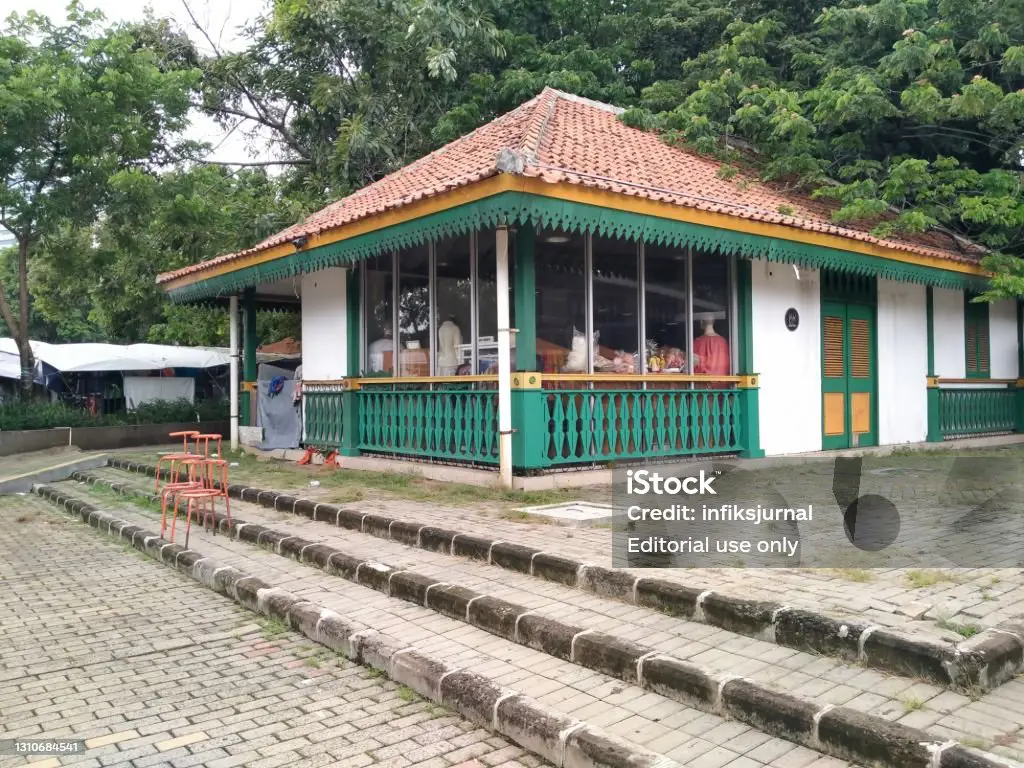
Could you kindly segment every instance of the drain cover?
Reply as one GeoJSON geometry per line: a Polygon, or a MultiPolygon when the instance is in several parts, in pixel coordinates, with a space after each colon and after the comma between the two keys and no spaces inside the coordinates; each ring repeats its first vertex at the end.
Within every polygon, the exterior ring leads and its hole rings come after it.
{"type": "Polygon", "coordinates": [[[613,518],[613,510],[612,505],[581,501],[521,508],[517,511],[532,515],[553,518],[557,520],[570,523],[583,524],[610,523],[613,518]]]}

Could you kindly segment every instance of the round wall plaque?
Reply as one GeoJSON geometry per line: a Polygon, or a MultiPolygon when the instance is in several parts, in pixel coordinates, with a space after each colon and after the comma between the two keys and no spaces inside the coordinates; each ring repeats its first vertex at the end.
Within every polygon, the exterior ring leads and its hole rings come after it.
{"type": "Polygon", "coordinates": [[[790,331],[794,331],[798,328],[800,319],[798,311],[794,308],[788,308],[785,314],[785,322],[786,328],[790,331]]]}

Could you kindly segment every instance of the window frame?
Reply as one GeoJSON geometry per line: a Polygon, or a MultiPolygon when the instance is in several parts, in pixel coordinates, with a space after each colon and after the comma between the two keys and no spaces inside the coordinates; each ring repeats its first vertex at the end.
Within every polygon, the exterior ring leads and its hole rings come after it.
{"type": "Polygon", "coordinates": [[[965,378],[981,380],[991,379],[991,361],[990,306],[989,302],[976,302],[972,301],[978,294],[965,293],[964,304],[965,378]],[[976,369],[972,371],[970,365],[970,353],[969,328],[973,324],[975,328],[973,352],[977,363],[976,369]],[[984,338],[984,348],[988,350],[984,367],[982,363],[983,336],[984,338]]]}
{"type": "MultiPolygon", "coordinates": [[[[479,364],[478,338],[480,301],[479,270],[479,238],[484,229],[468,232],[470,260],[471,371],[477,372],[479,364]]],[[[639,240],[636,247],[638,327],[639,370],[635,376],[648,374],[645,350],[647,335],[646,298],[647,275],[646,242],[639,240]]],[[[593,233],[584,233],[584,282],[586,313],[587,375],[595,376],[593,362],[596,351],[593,339],[594,323],[593,288],[593,233]]],[[[728,323],[730,335],[730,363],[732,371],[738,371],[738,335],[740,331],[737,311],[738,303],[736,273],[737,256],[723,256],[727,261],[728,323]]],[[[428,286],[431,345],[429,352],[430,378],[436,375],[436,346],[434,339],[437,323],[436,278],[436,241],[432,238],[428,243],[428,286]]],[[[369,270],[360,268],[360,375],[364,375],[369,361],[366,315],[366,300],[368,289],[369,270]]],[[[401,251],[393,250],[389,252],[392,270],[392,339],[399,339],[399,296],[401,251]]],[[[687,307],[686,332],[692,345],[694,328],[693,309],[693,264],[695,253],[693,246],[685,247],[687,307]]],[[[397,341],[396,354],[389,376],[397,376],[397,341]]],[[[990,378],[987,370],[982,377],[976,374],[975,378],[990,378]]],[[[968,316],[965,302],[965,324],[968,316]]],[[[988,326],[986,313],[986,334],[988,326]]]]}

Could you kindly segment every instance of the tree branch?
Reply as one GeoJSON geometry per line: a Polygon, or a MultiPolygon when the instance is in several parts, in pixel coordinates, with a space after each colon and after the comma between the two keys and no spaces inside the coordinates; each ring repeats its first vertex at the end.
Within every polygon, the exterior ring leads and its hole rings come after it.
{"type": "Polygon", "coordinates": [[[204,165],[225,166],[230,167],[234,166],[247,167],[259,167],[281,165],[310,165],[312,160],[304,158],[296,158],[298,159],[286,160],[254,161],[248,162],[229,161],[199,160],[194,162],[204,165]]]}

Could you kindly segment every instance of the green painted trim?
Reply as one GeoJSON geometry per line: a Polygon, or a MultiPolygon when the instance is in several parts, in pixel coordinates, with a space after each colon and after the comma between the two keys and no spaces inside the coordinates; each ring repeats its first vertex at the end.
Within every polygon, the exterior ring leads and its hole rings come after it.
{"type": "MultiPolygon", "coordinates": [[[[937,385],[927,387],[927,427],[926,442],[941,442],[943,438],[942,432],[941,399],[939,390],[937,385]]],[[[935,376],[934,311],[934,290],[932,286],[926,286],[926,322],[927,344],[927,376],[929,380],[934,380],[935,376]]]]}
{"type": "Polygon", "coordinates": [[[536,369],[536,290],[535,251],[536,229],[527,225],[518,229],[515,238],[516,248],[514,271],[513,299],[515,303],[514,316],[517,330],[516,339],[516,371],[531,371],[536,369]]]}
{"type": "Polygon", "coordinates": [[[1016,302],[1017,335],[1018,357],[1018,378],[1024,378],[1024,303],[1019,298],[1016,302]]]}
{"type": "Polygon", "coordinates": [[[255,288],[247,288],[244,292],[242,299],[243,329],[243,375],[246,382],[256,381],[258,368],[257,353],[259,342],[257,331],[257,301],[255,288]]]}
{"type": "Polygon", "coordinates": [[[346,375],[352,377],[359,376],[361,339],[360,330],[361,282],[362,278],[361,270],[355,266],[346,272],[346,319],[347,341],[347,358],[346,375]]]}
{"type": "Polygon", "coordinates": [[[345,266],[385,251],[405,249],[439,238],[461,235],[474,230],[490,229],[502,223],[514,226],[534,222],[542,226],[630,239],[779,262],[958,289],[984,290],[988,281],[976,276],[841,250],[673,220],[518,192],[503,192],[487,198],[362,235],[296,253],[170,290],[169,295],[174,302],[190,302],[236,292],[245,288],[335,266],[345,266]]]}
{"type": "Polygon", "coordinates": [[[936,387],[927,387],[927,431],[926,442],[943,442],[942,421],[942,401],[940,388],[936,387]]]}
{"type": "Polygon", "coordinates": [[[737,305],[739,317],[739,337],[738,359],[739,371],[741,375],[753,374],[753,322],[752,299],[753,290],[752,283],[752,263],[748,260],[738,260],[737,265],[737,286],[738,296],[737,305]]]}
{"type": "Polygon", "coordinates": [[[936,377],[935,368],[934,322],[934,290],[932,286],[927,286],[926,291],[926,323],[927,345],[927,377],[936,377]]]}

